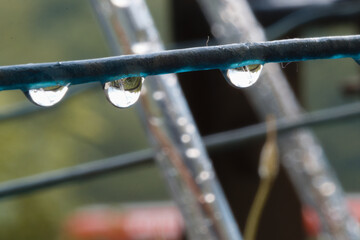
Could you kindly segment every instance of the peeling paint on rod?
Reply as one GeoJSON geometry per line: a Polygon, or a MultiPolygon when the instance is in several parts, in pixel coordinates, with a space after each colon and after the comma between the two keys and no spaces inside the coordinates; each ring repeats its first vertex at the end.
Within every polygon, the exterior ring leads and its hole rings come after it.
{"type": "Polygon", "coordinates": [[[353,58],[360,59],[360,35],[354,35],[352,36],[347,36],[312,38],[271,41],[259,43],[246,43],[223,45],[207,47],[201,47],[164,51],[150,54],[138,55],[126,55],[95,59],[34,64],[29,64],[6,66],[0,67],[0,90],[20,89],[24,90],[57,85],[76,84],[81,84],[91,82],[103,82],[112,81],[121,78],[133,76],[144,76],[194,71],[216,69],[227,69],[252,64],[263,64],[273,62],[288,62],[321,59],[353,58]]]}

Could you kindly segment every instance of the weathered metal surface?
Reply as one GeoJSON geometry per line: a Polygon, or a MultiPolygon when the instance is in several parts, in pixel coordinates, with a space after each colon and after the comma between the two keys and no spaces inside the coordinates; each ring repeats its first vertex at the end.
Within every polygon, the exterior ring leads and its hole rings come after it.
{"type": "Polygon", "coordinates": [[[6,66],[0,67],[0,90],[37,88],[51,86],[58,84],[65,85],[69,83],[73,85],[99,81],[101,82],[112,81],[121,78],[133,76],[143,76],[194,71],[214,69],[227,69],[252,64],[263,64],[273,62],[285,62],[335,58],[360,58],[360,35],[352,36],[328,37],[317,38],[297,39],[252,43],[243,43],[206,47],[200,47],[176,50],[163,51],[138,55],[126,55],[96,59],[47,63],[6,66]]]}

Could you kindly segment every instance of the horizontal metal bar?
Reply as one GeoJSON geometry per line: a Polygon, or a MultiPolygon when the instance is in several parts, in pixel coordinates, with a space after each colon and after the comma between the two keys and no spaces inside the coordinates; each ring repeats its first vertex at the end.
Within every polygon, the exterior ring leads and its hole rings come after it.
{"type": "Polygon", "coordinates": [[[10,181],[0,184],[0,198],[18,195],[27,193],[42,189],[44,189],[70,182],[80,181],[117,171],[126,167],[137,166],[145,162],[149,162],[153,157],[153,151],[150,149],[146,149],[140,151],[113,157],[88,163],[82,164],[76,166],[54,171],[10,181]]]}
{"type": "MultiPolygon", "coordinates": [[[[64,169],[5,182],[0,184],[0,198],[9,197],[33,192],[39,190],[57,186],[67,183],[85,180],[89,178],[93,178],[128,167],[137,165],[149,161],[153,158],[154,154],[151,149],[147,149],[110,158],[87,163],[64,169]]],[[[283,133],[300,127],[313,126],[325,123],[330,123],[341,120],[348,119],[360,116],[360,103],[356,103],[305,114],[297,119],[291,120],[281,119],[277,121],[277,131],[283,133]]],[[[203,138],[205,144],[210,151],[217,151],[226,147],[235,146],[247,140],[265,136],[266,132],[266,127],[264,123],[259,124],[231,131],[207,136],[203,138]]]]}
{"type": "Polygon", "coordinates": [[[329,37],[283,40],[258,43],[245,43],[183,49],[164,51],[150,54],[138,55],[125,55],[114,57],[86,60],[36,64],[29,64],[0,67],[0,90],[15,89],[25,89],[44,87],[56,85],[79,84],[98,81],[103,82],[112,81],[121,78],[135,76],[142,76],[193,71],[215,69],[227,69],[252,64],[263,64],[271,62],[282,62],[301,61],[317,59],[326,59],[343,58],[348,57],[358,59],[360,58],[360,35],[355,35],[351,36],[329,37]]]}
{"type": "Polygon", "coordinates": [[[269,39],[276,39],[297,28],[306,24],[313,23],[318,20],[324,19],[328,20],[332,22],[337,22],[340,20],[351,20],[351,18],[355,18],[360,15],[360,2],[356,0],[354,1],[342,1],[334,2],[330,4],[322,5],[315,5],[299,8],[295,11],[285,14],[287,15],[276,22],[266,28],[266,34],[269,39]]]}
{"type": "MultiPolygon", "coordinates": [[[[259,1],[253,1],[249,2],[249,3],[251,7],[254,12],[268,12],[275,13],[279,11],[283,12],[284,11],[292,11],[305,8],[324,8],[328,6],[331,6],[339,4],[349,2],[355,5],[356,1],[346,0],[348,1],[340,0],[330,0],[326,1],[322,0],[306,1],[289,1],[285,0],[279,1],[267,1],[261,0],[259,1]]],[[[289,12],[284,12],[287,13],[289,12]]]]}
{"type": "MultiPolygon", "coordinates": [[[[327,123],[331,123],[342,120],[349,119],[360,116],[360,103],[352,103],[354,104],[349,104],[338,107],[330,108],[309,113],[302,114],[299,118],[293,119],[278,119],[276,124],[278,133],[284,133],[298,128],[305,127],[320,125],[327,123]]],[[[254,125],[250,126],[225,132],[215,134],[204,137],[204,141],[208,149],[220,149],[226,146],[231,148],[231,145],[237,144],[243,141],[265,136],[267,131],[266,128],[266,123],[261,123],[254,125]]]]}

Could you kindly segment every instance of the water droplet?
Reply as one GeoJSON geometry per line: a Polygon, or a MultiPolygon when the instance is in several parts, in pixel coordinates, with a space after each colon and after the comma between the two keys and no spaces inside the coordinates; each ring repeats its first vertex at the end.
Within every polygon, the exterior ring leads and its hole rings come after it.
{"type": "Polygon", "coordinates": [[[191,134],[195,132],[195,130],[196,130],[194,125],[192,124],[188,124],[185,126],[185,130],[186,132],[191,134]]]}
{"type": "Polygon", "coordinates": [[[198,158],[201,154],[201,152],[196,148],[191,148],[187,149],[185,153],[188,158],[198,158]]]}
{"type": "Polygon", "coordinates": [[[191,136],[188,134],[183,134],[181,137],[181,141],[184,143],[189,143],[191,140],[191,136]]]}
{"type": "Polygon", "coordinates": [[[112,4],[116,6],[121,8],[128,7],[130,5],[131,1],[132,0],[111,0],[112,4]]]}
{"type": "Polygon", "coordinates": [[[155,91],[153,94],[153,98],[157,101],[159,101],[165,98],[165,93],[161,91],[155,91]]]}
{"type": "Polygon", "coordinates": [[[227,79],[231,84],[232,85],[239,88],[245,88],[250,86],[254,84],[258,79],[260,75],[263,65],[259,64],[253,64],[255,65],[250,65],[232,69],[228,69],[226,75],[227,75],[227,79]]]}
{"type": "Polygon", "coordinates": [[[52,106],[61,101],[61,100],[65,95],[68,89],[69,84],[65,85],[67,86],[59,86],[61,85],[55,86],[36,89],[31,89],[26,92],[24,92],[25,96],[32,102],[39,106],[48,107],[52,106]]]}
{"type": "Polygon", "coordinates": [[[165,82],[168,86],[172,87],[176,85],[178,82],[176,78],[172,75],[167,75],[167,80],[165,82]]]}
{"type": "Polygon", "coordinates": [[[114,81],[105,83],[103,87],[107,98],[114,106],[121,108],[125,108],[129,107],[135,103],[136,103],[140,96],[142,84],[145,78],[142,77],[130,77],[121,79],[114,81]]]}
{"type": "Polygon", "coordinates": [[[154,43],[150,42],[139,42],[141,43],[136,43],[131,46],[131,48],[134,54],[143,54],[151,52],[153,52],[156,47],[156,45],[154,43]]]}
{"type": "Polygon", "coordinates": [[[336,189],[336,186],[331,182],[323,182],[325,183],[321,184],[319,188],[320,188],[320,192],[325,196],[329,196],[335,193],[336,189]]]}
{"type": "Polygon", "coordinates": [[[203,182],[209,179],[210,179],[211,175],[212,174],[208,171],[204,171],[206,170],[202,171],[201,171],[197,178],[198,183],[199,182],[203,182]]]}
{"type": "Polygon", "coordinates": [[[209,203],[213,203],[214,202],[216,198],[214,194],[212,193],[207,193],[209,194],[205,194],[204,197],[205,202],[209,203]]]}
{"type": "Polygon", "coordinates": [[[162,124],[162,120],[160,118],[156,117],[150,117],[149,120],[148,120],[151,125],[156,126],[160,126],[162,124]]]}
{"type": "Polygon", "coordinates": [[[188,120],[184,117],[179,117],[177,120],[177,124],[180,126],[185,126],[187,124],[188,120]]]}

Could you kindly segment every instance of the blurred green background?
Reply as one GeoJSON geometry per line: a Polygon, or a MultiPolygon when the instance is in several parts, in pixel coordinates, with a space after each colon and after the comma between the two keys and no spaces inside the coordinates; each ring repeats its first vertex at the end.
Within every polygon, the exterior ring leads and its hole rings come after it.
{"type": "MultiPolygon", "coordinates": [[[[1,122],[0,129],[0,182],[48,171],[54,170],[149,147],[143,129],[134,109],[118,110],[108,103],[100,85],[96,88],[92,88],[53,107],[39,113],[1,122]]],[[[0,65],[70,60],[103,57],[111,55],[87,0],[54,0],[50,1],[42,0],[25,1],[21,0],[2,0],[0,4],[0,65]]],[[[56,239],[61,231],[61,224],[68,214],[79,207],[89,204],[116,203],[135,201],[149,201],[169,199],[162,177],[156,167],[151,163],[115,173],[105,177],[18,197],[0,200],[0,239],[56,239]]],[[[301,80],[300,99],[306,110],[312,111],[360,100],[358,96],[343,96],[340,87],[349,82],[359,81],[357,77],[360,68],[351,59],[312,61],[297,64],[301,80]]],[[[359,191],[360,147],[360,119],[354,119],[335,125],[325,125],[314,129],[321,142],[345,189],[352,192],[359,191]]],[[[171,38],[169,0],[152,0],[148,2],[163,39],[168,43],[171,38]]],[[[299,31],[299,37],[352,34],[358,33],[357,26],[350,23],[328,26],[314,24],[299,31]]],[[[20,91],[5,91],[0,93],[0,109],[11,108],[11,104],[27,100],[20,91]]]]}
{"type": "MultiPolygon", "coordinates": [[[[92,88],[43,112],[1,122],[0,127],[0,181],[4,181],[71,166],[149,147],[144,131],[134,109],[118,109],[108,103],[99,82],[98,87],[92,88]]],[[[70,60],[111,56],[88,0],[31,0],[0,1],[0,65],[70,60]]],[[[96,179],[23,196],[0,200],[0,239],[34,239],[41,240],[56,239],[61,230],[61,224],[69,213],[81,206],[88,204],[154,200],[169,199],[162,177],[155,166],[149,163],[142,166],[121,171],[96,179]]],[[[0,109],[10,108],[11,104],[26,100],[21,91],[5,91],[0,94],[0,109]]],[[[150,5],[156,15],[156,19],[167,17],[166,0],[151,0],[150,5]]],[[[160,30],[166,32],[168,21],[160,21],[160,30]]]]}

